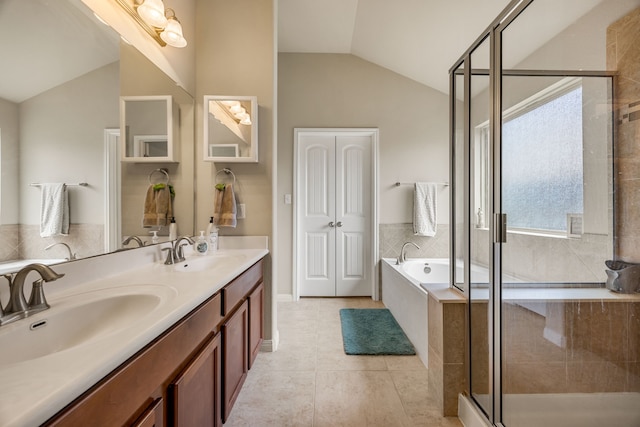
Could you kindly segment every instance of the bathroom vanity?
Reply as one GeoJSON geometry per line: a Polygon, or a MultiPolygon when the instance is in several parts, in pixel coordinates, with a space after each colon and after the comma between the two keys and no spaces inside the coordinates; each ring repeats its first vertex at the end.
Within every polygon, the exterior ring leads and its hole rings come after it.
{"type": "MultiPolygon", "coordinates": [[[[155,260],[145,266],[79,286],[70,286],[50,297],[51,310],[3,327],[2,334],[47,333],[46,327],[40,331],[28,330],[30,325],[48,320],[51,334],[61,333],[60,348],[15,358],[0,358],[0,379],[6,386],[0,397],[0,424],[10,426],[46,425],[51,426],[89,425],[96,426],[130,425],[135,426],[220,426],[229,415],[263,339],[264,291],[263,276],[265,249],[221,250],[210,256],[191,256],[179,264],[165,265],[160,260],[159,248],[146,250],[155,260]],[[56,329],[56,322],[67,313],[87,305],[93,309],[78,312],[86,313],[85,323],[100,325],[91,336],[69,339],[56,329]],[[104,320],[94,322],[93,317],[104,320]]],[[[57,268],[68,276],[78,272],[65,271],[65,264],[57,268]]],[[[113,254],[123,260],[127,253],[113,254]]],[[[75,321],[82,326],[84,320],[78,317],[75,321]]]]}

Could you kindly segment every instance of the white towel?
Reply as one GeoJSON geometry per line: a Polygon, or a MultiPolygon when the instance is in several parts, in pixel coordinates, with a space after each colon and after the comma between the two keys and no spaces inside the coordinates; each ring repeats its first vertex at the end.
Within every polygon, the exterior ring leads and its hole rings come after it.
{"type": "Polygon", "coordinates": [[[41,237],[47,237],[64,235],[68,235],[69,231],[69,209],[67,189],[65,183],[47,183],[41,185],[41,220],[40,233],[41,237]]]}
{"type": "Polygon", "coordinates": [[[414,207],[413,226],[415,235],[424,236],[435,236],[437,227],[436,223],[437,199],[437,193],[438,185],[435,183],[422,183],[416,182],[414,192],[414,207]]]}

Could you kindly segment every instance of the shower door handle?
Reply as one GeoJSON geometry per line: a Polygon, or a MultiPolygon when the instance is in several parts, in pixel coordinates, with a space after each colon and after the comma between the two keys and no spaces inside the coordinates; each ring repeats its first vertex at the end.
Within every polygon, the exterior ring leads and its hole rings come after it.
{"type": "Polygon", "coordinates": [[[494,243],[507,243],[507,214],[503,213],[494,213],[494,243]]]}

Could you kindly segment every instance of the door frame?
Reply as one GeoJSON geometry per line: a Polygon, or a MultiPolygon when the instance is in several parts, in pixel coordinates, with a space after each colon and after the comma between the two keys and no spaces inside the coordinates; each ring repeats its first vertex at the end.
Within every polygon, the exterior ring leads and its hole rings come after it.
{"type": "Polygon", "coordinates": [[[371,162],[372,176],[370,201],[371,218],[369,231],[372,238],[372,249],[370,262],[372,267],[372,283],[371,296],[373,300],[380,301],[380,293],[378,267],[379,241],[378,234],[378,175],[379,167],[378,163],[379,139],[379,128],[294,128],[293,177],[293,240],[292,244],[293,254],[292,282],[293,286],[293,301],[299,301],[300,295],[298,276],[300,259],[298,252],[299,221],[300,207],[298,201],[298,178],[300,166],[298,160],[299,138],[301,134],[321,134],[346,135],[363,134],[372,136],[371,162]]]}

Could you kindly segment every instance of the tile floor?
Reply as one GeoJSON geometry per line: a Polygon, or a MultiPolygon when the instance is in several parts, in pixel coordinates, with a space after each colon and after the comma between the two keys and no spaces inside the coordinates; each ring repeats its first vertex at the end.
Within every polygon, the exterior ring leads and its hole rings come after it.
{"type": "Polygon", "coordinates": [[[366,298],[306,298],[298,302],[278,302],[278,326],[280,334],[280,345],[277,352],[259,354],[249,374],[225,427],[245,426],[258,427],[308,426],[383,427],[407,426],[442,427],[462,427],[459,419],[442,417],[430,398],[426,369],[417,356],[351,356],[344,354],[339,315],[339,308],[370,308],[383,307],[382,303],[366,298]]]}

